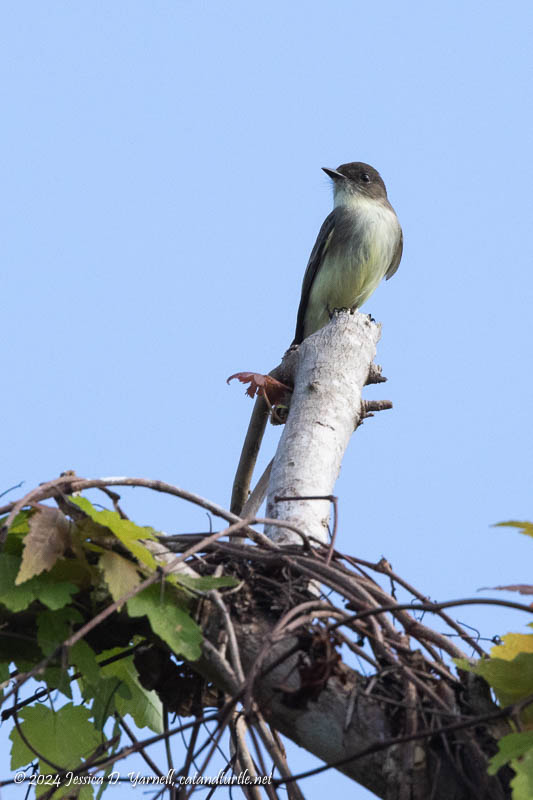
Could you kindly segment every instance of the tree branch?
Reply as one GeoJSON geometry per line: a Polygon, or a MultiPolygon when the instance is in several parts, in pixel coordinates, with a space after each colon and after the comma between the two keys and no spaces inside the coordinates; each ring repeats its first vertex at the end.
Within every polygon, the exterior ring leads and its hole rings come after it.
{"type": "MultiPolygon", "coordinates": [[[[350,437],[367,412],[362,399],[362,391],[368,379],[381,328],[365,314],[342,311],[335,314],[328,325],[306,339],[300,346],[290,411],[273,463],[268,493],[266,516],[287,521],[306,531],[307,535],[325,543],[328,539],[329,505],[328,499],[279,501],[275,498],[286,496],[331,496],[350,437]]],[[[266,526],[265,533],[279,543],[296,542],[295,536],[288,530],[266,526]]]]}

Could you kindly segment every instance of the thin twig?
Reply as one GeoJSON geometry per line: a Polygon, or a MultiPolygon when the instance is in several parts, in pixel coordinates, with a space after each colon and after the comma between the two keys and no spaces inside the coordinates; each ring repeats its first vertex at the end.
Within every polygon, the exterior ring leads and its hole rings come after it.
{"type": "Polygon", "coordinates": [[[238,680],[243,683],[245,678],[240,657],[239,648],[236,635],[235,630],[226,606],[217,590],[211,590],[207,595],[212,599],[219,609],[222,615],[223,621],[228,637],[228,641],[233,669],[238,680]]]}
{"type": "MultiPolygon", "coordinates": [[[[201,726],[201,720],[192,729],[186,752],[185,761],[183,767],[180,769],[179,774],[184,776],[188,776],[192,764],[194,764],[194,754],[197,741],[201,726]]],[[[180,786],[178,795],[180,799],[186,797],[186,791],[185,786],[180,786]]]]}
{"type": "MultiPolygon", "coordinates": [[[[252,779],[258,777],[257,772],[246,741],[245,735],[247,728],[247,723],[241,711],[233,710],[230,726],[232,735],[230,741],[234,749],[236,760],[239,770],[243,772],[247,770],[252,779]]],[[[241,787],[246,795],[252,800],[261,800],[261,793],[258,785],[251,785],[246,787],[241,787]]]]}
{"type": "MultiPolygon", "coordinates": [[[[288,778],[293,776],[289,768],[285,754],[279,746],[269,729],[261,713],[257,711],[255,728],[274,763],[282,776],[288,778]]],[[[289,800],[304,800],[303,795],[296,782],[291,781],[287,786],[289,800]]]]}
{"type": "Polygon", "coordinates": [[[159,778],[163,778],[163,774],[159,769],[155,763],[147,753],[143,746],[143,743],[138,740],[122,716],[115,711],[115,717],[134,745],[139,745],[138,751],[148,766],[159,778]]]}

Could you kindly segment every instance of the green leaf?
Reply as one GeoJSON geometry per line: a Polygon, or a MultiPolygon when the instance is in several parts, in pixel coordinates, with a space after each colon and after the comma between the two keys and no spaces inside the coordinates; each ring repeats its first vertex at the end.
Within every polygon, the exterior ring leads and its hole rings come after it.
{"type": "MultiPolygon", "coordinates": [[[[29,520],[34,511],[33,509],[21,510],[15,517],[9,529],[8,534],[27,534],[29,527],[29,520]]],[[[7,516],[0,518],[0,527],[2,527],[7,519],[7,516]]]]}
{"type": "Polygon", "coordinates": [[[511,781],[511,786],[513,790],[512,796],[513,800],[530,800],[533,796],[533,752],[530,750],[518,760],[511,761],[511,766],[517,774],[511,781]]]}
{"type": "Polygon", "coordinates": [[[101,678],[97,685],[93,684],[89,686],[89,690],[92,694],[93,700],[91,707],[91,716],[93,717],[95,726],[98,730],[102,730],[108,718],[112,717],[117,709],[116,705],[115,696],[119,695],[119,690],[123,685],[121,679],[113,676],[109,678],[101,678]]]}
{"type": "Polygon", "coordinates": [[[56,583],[47,575],[38,576],[25,584],[32,583],[32,587],[36,598],[50,609],[55,610],[63,607],[70,603],[73,595],[78,592],[78,587],[70,583],[56,583]]]}
{"type": "Polygon", "coordinates": [[[498,742],[499,752],[490,759],[488,773],[492,775],[496,774],[500,768],[513,759],[519,758],[529,751],[533,751],[533,731],[526,731],[518,733],[512,733],[502,737],[498,742]]]}
{"type": "Polygon", "coordinates": [[[65,607],[54,611],[48,610],[40,612],[37,616],[37,639],[42,651],[45,656],[51,655],[54,651],[59,646],[72,634],[72,622],[81,622],[83,618],[78,610],[70,607],[65,607]]]}
{"type": "MultiPolygon", "coordinates": [[[[67,769],[73,769],[91,755],[100,742],[102,736],[89,721],[90,711],[86,708],[69,703],[62,707],[54,710],[43,704],[38,704],[19,710],[18,715],[21,722],[20,726],[26,739],[44,758],[52,762],[52,770],[45,764],[45,772],[55,772],[54,764],[67,769]]],[[[11,768],[15,769],[26,765],[35,758],[35,754],[24,742],[15,727],[10,735],[13,745],[11,753],[11,768]]]]}
{"type": "MultiPolygon", "coordinates": [[[[74,622],[82,622],[82,617],[76,608],[67,607],[54,611],[42,611],[37,616],[37,641],[44,655],[49,656],[71,635],[74,622]]],[[[72,695],[70,684],[70,677],[67,668],[52,664],[47,667],[42,676],[49,689],[57,689],[71,699],[72,695]]]]}
{"type": "MultiPolygon", "coordinates": [[[[533,653],[523,652],[511,660],[499,658],[481,659],[474,665],[469,664],[463,660],[456,659],[459,668],[468,670],[482,676],[494,690],[500,705],[505,706],[514,703],[533,693],[533,653]]],[[[533,708],[529,707],[522,712],[521,718],[525,722],[533,721],[533,708]]]]}
{"type": "Polygon", "coordinates": [[[153,556],[142,542],[143,538],[157,541],[156,531],[150,527],[141,527],[129,520],[122,519],[118,513],[107,510],[97,511],[85,497],[71,497],[71,501],[77,505],[95,522],[109,529],[139,561],[152,569],[156,568],[157,564],[153,556]]]}
{"type": "MultiPolygon", "coordinates": [[[[22,554],[24,537],[27,533],[29,529],[29,520],[34,512],[32,508],[32,510],[22,511],[17,514],[8,532],[4,546],[3,552],[19,556],[22,554]]],[[[4,526],[7,516],[0,519],[0,527],[4,526]]]]}
{"type": "MultiPolygon", "coordinates": [[[[155,691],[148,691],[140,683],[137,671],[134,665],[133,655],[108,664],[100,669],[107,680],[112,677],[119,680],[123,687],[127,689],[126,693],[116,689],[116,684],[105,687],[108,698],[111,692],[117,711],[123,716],[130,714],[139,728],[148,727],[156,733],[161,733],[163,729],[162,716],[162,705],[155,691]]],[[[101,657],[105,659],[122,652],[122,647],[102,652],[101,657]]],[[[100,722],[103,715],[101,710],[105,697],[98,697],[100,722]]]]}
{"type": "Polygon", "coordinates": [[[200,577],[196,578],[186,575],[182,575],[178,573],[171,574],[176,578],[176,583],[190,589],[199,592],[206,592],[215,589],[230,587],[234,587],[239,584],[239,580],[231,576],[211,577],[200,577]]]}
{"type": "Polygon", "coordinates": [[[493,527],[510,527],[519,529],[519,533],[533,537],[533,523],[529,522],[515,521],[508,521],[504,522],[496,523],[493,527]]]}
{"type": "Polygon", "coordinates": [[[28,607],[34,599],[34,595],[30,582],[20,586],[15,586],[15,581],[20,565],[21,559],[14,555],[3,553],[0,557],[0,603],[7,607],[11,611],[16,612],[20,611],[28,607]]]}
{"type": "Polygon", "coordinates": [[[0,602],[10,610],[16,612],[26,609],[34,600],[39,600],[45,605],[52,609],[61,608],[70,602],[72,594],[78,591],[77,587],[69,583],[57,583],[52,572],[39,575],[32,578],[19,585],[15,585],[15,580],[21,564],[21,558],[8,553],[1,553],[0,558],[0,602]]]}
{"type": "Polygon", "coordinates": [[[97,684],[101,678],[101,671],[95,653],[85,640],[80,640],[69,648],[69,661],[82,675],[85,680],[92,684],[97,684]]]}
{"type": "Polygon", "coordinates": [[[42,677],[49,690],[59,691],[67,697],[67,698],[72,699],[72,694],[70,678],[67,669],[56,666],[49,666],[44,671],[42,677]]]}
{"type": "Polygon", "coordinates": [[[452,658],[453,662],[454,662],[458,669],[468,672],[476,673],[477,663],[479,662],[472,660],[472,661],[465,658],[452,658]]]}
{"type": "Polygon", "coordinates": [[[178,600],[173,590],[167,585],[162,597],[159,585],[153,585],[148,587],[127,602],[128,615],[135,617],[147,616],[152,630],[166,642],[175,654],[180,654],[189,660],[197,660],[201,654],[202,631],[188,613],[177,605],[178,600]]]}

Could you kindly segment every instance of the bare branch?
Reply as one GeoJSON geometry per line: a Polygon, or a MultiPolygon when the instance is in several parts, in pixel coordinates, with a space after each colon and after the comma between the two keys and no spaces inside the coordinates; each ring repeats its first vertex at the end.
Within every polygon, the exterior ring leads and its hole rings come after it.
{"type": "MultiPolygon", "coordinates": [[[[319,541],[326,543],[328,538],[329,502],[304,500],[276,502],[276,498],[288,496],[331,496],[346,447],[363,414],[362,391],[367,381],[380,333],[380,326],[361,313],[338,312],[334,316],[330,323],[316,333],[304,340],[300,347],[290,411],[274,460],[268,494],[266,516],[288,521],[319,541]]],[[[273,540],[284,544],[296,541],[289,529],[279,531],[268,525],[264,530],[273,540]]]]}

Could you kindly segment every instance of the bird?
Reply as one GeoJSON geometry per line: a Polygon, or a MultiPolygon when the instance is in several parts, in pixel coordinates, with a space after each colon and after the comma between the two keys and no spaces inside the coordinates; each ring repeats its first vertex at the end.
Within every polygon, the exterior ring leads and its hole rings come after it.
{"type": "Polygon", "coordinates": [[[397,271],[403,251],[403,236],[401,227],[395,212],[388,200],[385,184],[377,170],[364,162],[352,162],[340,165],[337,169],[321,168],[333,180],[334,208],[322,225],[308,262],[303,281],[293,345],[297,345],[328,323],[335,309],[357,309],[369,298],[383,278],[389,279],[397,271]]]}
{"type": "MultiPolygon", "coordinates": [[[[403,236],[401,227],[395,212],[388,200],[385,184],[375,168],[362,162],[353,162],[340,165],[337,169],[321,168],[333,180],[334,208],[322,225],[308,262],[303,281],[294,339],[290,349],[295,348],[306,338],[326,325],[335,309],[357,309],[368,299],[383,278],[390,278],[397,270],[402,256],[403,236]]],[[[254,407],[233,485],[231,512],[240,515],[248,495],[251,479],[270,409],[265,399],[259,396],[254,407]]]]}

